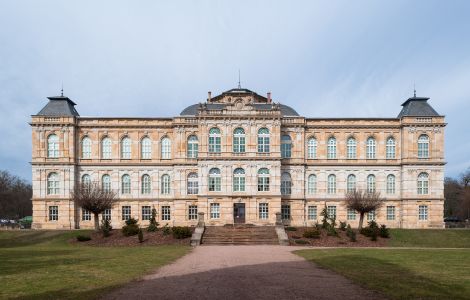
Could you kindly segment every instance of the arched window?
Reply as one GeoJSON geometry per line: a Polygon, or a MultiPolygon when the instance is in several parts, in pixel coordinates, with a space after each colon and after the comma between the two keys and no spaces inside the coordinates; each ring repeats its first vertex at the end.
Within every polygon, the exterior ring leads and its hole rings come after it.
{"type": "Polygon", "coordinates": [[[375,159],[376,157],[376,142],[374,138],[370,137],[367,139],[366,152],[366,158],[369,159],[375,159]]]}
{"type": "Polygon", "coordinates": [[[124,137],[121,141],[121,158],[124,159],[131,159],[131,139],[128,137],[124,137]]]}
{"type": "Polygon", "coordinates": [[[101,144],[101,158],[104,159],[111,159],[112,147],[112,143],[110,138],[108,137],[106,137],[102,139],[101,144]]]}
{"type": "Polygon", "coordinates": [[[419,136],[418,141],[418,158],[428,158],[429,156],[429,138],[428,136],[423,134],[424,135],[419,136]]]}
{"type": "Polygon", "coordinates": [[[269,153],[270,151],[270,134],[268,129],[266,128],[260,128],[258,131],[258,153],[269,153]]]}
{"type": "Polygon", "coordinates": [[[238,168],[234,170],[233,177],[233,191],[236,192],[244,192],[245,190],[245,173],[244,169],[240,168],[238,168]]]}
{"type": "Polygon", "coordinates": [[[47,143],[47,156],[50,158],[58,158],[59,156],[59,143],[58,136],[54,134],[52,134],[48,136],[47,143]]]}
{"type": "Polygon", "coordinates": [[[171,159],[171,140],[167,137],[165,137],[161,139],[161,158],[164,159],[171,159]]]}
{"type": "Polygon", "coordinates": [[[386,158],[389,159],[394,159],[395,157],[395,140],[393,137],[389,137],[387,140],[386,145],[386,158]]]}
{"type": "Polygon", "coordinates": [[[91,179],[90,175],[86,174],[84,174],[81,179],[82,184],[88,186],[91,184],[91,179]]]}
{"type": "Polygon", "coordinates": [[[152,143],[150,138],[148,137],[144,137],[141,141],[141,159],[151,159],[152,153],[152,143]]]}
{"type": "Polygon", "coordinates": [[[58,195],[59,193],[59,177],[57,173],[53,172],[51,174],[50,172],[47,178],[47,194],[50,195],[58,195]]]}
{"type": "Polygon", "coordinates": [[[121,183],[121,193],[124,194],[130,194],[131,192],[131,179],[129,175],[127,174],[126,174],[122,176],[121,183]]]}
{"type": "Polygon", "coordinates": [[[190,173],[187,178],[187,194],[190,195],[194,195],[198,194],[198,177],[197,173],[190,173]]]}
{"type": "Polygon", "coordinates": [[[110,175],[106,174],[102,176],[102,189],[106,192],[110,192],[111,190],[111,180],[110,175]]]}
{"type": "Polygon", "coordinates": [[[292,183],[291,176],[288,172],[284,172],[281,176],[281,194],[284,195],[290,195],[292,192],[292,183]]]}
{"type": "Polygon", "coordinates": [[[387,176],[387,188],[386,190],[387,194],[394,194],[395,192],[395,176],[391,174],[387,176]]]}
{"type": "Polygon", "coordinates": [[[367,178],[367,191],[368,193],[372,193],[376,191],[376,179],[374,175],[370,174],[367,178]]]}
{"type": "Polygon", "coordinates": [[[220,169],[216,168],[212,168],[209,172],[209,191],[221,191],[221,174],[220,169]]]}
{"type": "Polygon", "coordinates": [[[169,195],[170,193],[170,176],[167,174],[163,174],[161,178],[161,194],[165,195],[169,195]]]}
{"type": "Polygon", "coordinates": [[[312,174],[308,176],[308,194],[315,194],[317,190],[317,179],[316,175],[312,174]]]}
{"type": "Polygon", "coordinates": [[[141,193],[144,194],[150,194],[151,192],[151,178],[148,174],[144,174],[142,177],[141,188],[141,193]]]}
{"type": "Polygon", "coordinates": [[[282,135],[281,140],[281,157],[284,158],[290,158],[291,156],[292,141],[290,136],[288,135],[282,135]]]}
{"type": "Polygon", "coordinates": [[[237,128],[234,130],[233,141],[233,152],[238,153],[244,153],[245,151],[245,132],[243,128],[237,128]]]}
{"type": "Polygon", "coordinates": [[[188,137],[187,144],[187,157],[190,158],[197,158],[198,156],[198,140],[197,136],[193,135],[192,135],[188,137]]]}
{"type": "Polygon", "coordinates": [[[419,195],[423,195],[428,194],[429,190],[429,178],[428,174],[423,172],[418,175],[418,185],[417,183],[418,188],[417,190],[419,195]]]}
{"type": "Polygon", "coordinates": [[[91,157],[91,152],[92,142],[90,138],[88,137],[84,137],[82,140],[82,158],[85,159],[90,159],[91,157]]]}
{"type": "Polygon", "coordinates": [[[330,174],[328,177],[328,183],[327,190],[328,194],[335,194],[336,192],[336,176],[334,174],[330,174]]]}
{"type": "Polygon", "coordinates": [[[269,175],[269,170],[266,168],[262,168],[258,170],[257,174],[258,180],[257,178],[258,184],[258,191],[269,191],[270,180],[269,175]]]}
{"type": "Polygon", "coordinates": [[[220,153],[221,151],[221,136],[220,129],[215,127],[209,130],[209,152],[212,153],[220,153]]]}
{"type": "Polygon", "coordinates": [[[352,192],[356,190],[356,176],[353,174],[349,174],[347,178],[347,192],[352,192]]]}
{"type": "Polygon", "coordinates": [[[328,140],[327,149],[327,158],[330,159],[336,159],[336,140],[334,137],[330,137],[328,140]]]}
{"type": "Polygon", "coordinates": [[[355,138],[351,137],[347,140],[347,158],[350,159],[356,159],[357,155],[357,144],[355,138]]]}
{"type": "Polygon", "coordinates": [[[315,159],[317,155],[317,140],[314,138],[310,138],[308,141],[308,148],[307,150],[308,154],[308,158],[311,159],[315,159]]]}

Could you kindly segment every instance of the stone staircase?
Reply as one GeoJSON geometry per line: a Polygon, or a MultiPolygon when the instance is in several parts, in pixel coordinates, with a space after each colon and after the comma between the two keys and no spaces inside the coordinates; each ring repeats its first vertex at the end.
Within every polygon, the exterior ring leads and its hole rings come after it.
{"type": "Polygon", "coordinates": [[[262,244],[279,245],[278,237],[274,226],[257,226],[246,224],[241,225],[210,226],[206,226],[202,239],[202,245],[258,245],[262,244]]]}

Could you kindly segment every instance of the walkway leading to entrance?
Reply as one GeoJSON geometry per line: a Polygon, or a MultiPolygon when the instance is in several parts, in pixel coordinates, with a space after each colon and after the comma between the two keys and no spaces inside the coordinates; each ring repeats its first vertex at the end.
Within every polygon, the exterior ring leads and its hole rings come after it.
{"type": "Polygon", "coordinates": [[[362,288],[343,277],[330,271],[318,267],[291,252],[297,248],[282,246],[264,245],[260,246],[198,246],[189,254],[172,264],[162,267],[153,274],[146,276],[143,280],[129,284],[105,296],[105,299],[252,299],[383,299],[383,296],[362,288]]]}

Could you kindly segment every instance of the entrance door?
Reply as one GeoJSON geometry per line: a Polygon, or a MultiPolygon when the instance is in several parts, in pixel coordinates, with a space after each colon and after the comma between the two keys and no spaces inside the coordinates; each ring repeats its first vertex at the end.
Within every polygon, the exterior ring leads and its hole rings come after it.
{"type": "Polygon", "coordinates": [[[245,223],[245,203],[234,203],[234,223],[245,223]]]}

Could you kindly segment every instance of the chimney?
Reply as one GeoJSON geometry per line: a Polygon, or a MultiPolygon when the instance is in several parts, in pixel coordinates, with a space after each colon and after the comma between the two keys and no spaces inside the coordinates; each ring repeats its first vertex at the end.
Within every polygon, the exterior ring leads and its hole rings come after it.
{"type": "Polygon", "coordinates": [[[270,103],[272,102],[271,96],[271,92],[268,92],[267,95],[267,102],[270,103]]]}
{"type": "Polygon", "coordinates": [[[209,91],[208,94],[208,102],[212,101],[211,100],[211,91],[209,91]]]}

